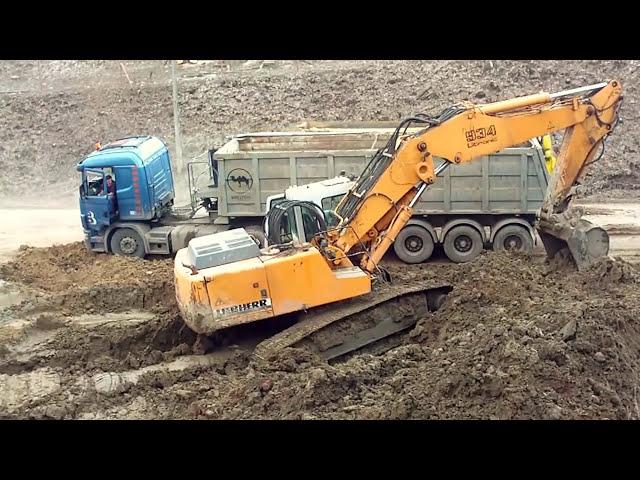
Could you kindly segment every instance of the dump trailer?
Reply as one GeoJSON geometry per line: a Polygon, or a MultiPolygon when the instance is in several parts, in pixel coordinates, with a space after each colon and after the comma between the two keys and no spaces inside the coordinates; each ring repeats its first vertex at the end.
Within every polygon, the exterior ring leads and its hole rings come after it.
{"type": "MultiPolygon", "coordinates": [[[[439,174],[437,182],[424,192],[414,207],[412,218],[402,230],[394,242],[394,249],[398,257],[406,263],[421,263],[430,258],[436,245],[443,245],[446,256],[454,262],[472,261],[485,247],[496,250],[515,249],[531,254],[537,237],[534,230],[536,213],[542,205],[549,178],[544,152],[535,138],[528,147],[510,148],[481,158],[478,162],[468,165],[454,165],[439,174]]],[[[355,180],[340,175],[334,179],[305,185],[289,187],[284,193],[267,197],[266,208],[270,210],[286,201],[309,201],[322,207],[330,225],[338,221],[329,217],[346,193],[355,185],[355,180]]],[[[305,232],[304,225],[310,225],[307,217],[288,222],[289,235],[299,241],[309,241],[317,233],[312,226],[305,232]]],[[[343,161],[341,166],[356,171],[361,168],[359,161],[363,157],[349,156],[352,163],[348,165],[343,161]]],[[[320,169],[329,163],[317,157],[315,169],[320,169]]],[[[304,210],[298,208],[293,211],[295,216],[306,214],[304,210]]]]}

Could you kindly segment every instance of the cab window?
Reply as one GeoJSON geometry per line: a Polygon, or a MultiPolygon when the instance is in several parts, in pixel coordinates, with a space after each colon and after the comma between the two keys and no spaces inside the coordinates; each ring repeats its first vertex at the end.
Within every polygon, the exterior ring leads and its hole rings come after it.
{"type": "Polygon", "coordinates": [[[323,210],[335,210],[335,209],[338,205],[342,199],[344,195],[340,194],[341,195],[337,195],[330,197],[323,198],[321,202],[323,210]]]}
{"type": "Polygon", "coordinates": [[[87,195],[91,197],[100,196],[104,196],[107,194],[106,177],[109,175],[115,184],[116,179],[112,167],[106,167],[104,168],[93,168],[85,170],[85,180],[84,184],[86,189],[87,195]]]}
{"type": "Polygon", "coordinates": [[[101,196],[105,195],[104,188],[104,173],[100,170],[86,170],[86,174],[87,196],[101,196]]]}
{"type": "Polygon", "coordinates": [[[302,208],[302,216],[305,233],[305,240],[310,241],[315,235],[321,231],[321,228],[316,219],[309,212],[306,208],[302,208]]]}

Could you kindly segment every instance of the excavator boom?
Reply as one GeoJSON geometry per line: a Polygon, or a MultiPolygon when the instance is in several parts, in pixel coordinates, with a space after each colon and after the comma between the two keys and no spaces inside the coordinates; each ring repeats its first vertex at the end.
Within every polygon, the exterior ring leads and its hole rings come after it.
{"type": "Polygon", "coordinates": [[[438,117],[417,116],[402,123],[385,148],[378,152],[352,190],[337,207],[336,212],[342,219],[343,231],[334,236],[335,246],[347,256],[356,247],[367,246],[360,265],[371,273],[411,215],[411,208],[427,187],[435,182],[438,173],[449,165],[469,163],[480,157],[546,134],[566,130],[563,141],[540,214],[538,228],[542,233],[548,253],[552,255],[566,243],[581,269],[604,254],[607,243],[601,229],[596,231],[582,226],[580,235],[574,235],[570,222],[565,215],[576,183],[583,175],[617,121],[621,97],[621,84],[615,81],[552,94],[543,93],[484,105],[458,105],[446,110],[438,117]],[[426,129],[404,138],[400,134],[400,128],[407,128],[414,123],[425,123],[426,129]],[[435,167],[435,158],[443,162],[435,167]],[[579,244],[593,240],[592,245],[579,244]]]}

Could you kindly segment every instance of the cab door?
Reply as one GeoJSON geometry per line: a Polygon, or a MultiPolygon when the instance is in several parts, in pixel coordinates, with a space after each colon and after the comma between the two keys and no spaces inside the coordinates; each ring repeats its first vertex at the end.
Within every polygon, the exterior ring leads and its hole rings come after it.
{"type": "Polygon", "coordinates": [[[112,196],[110,197],[107,193],[106,175],[111,173],[105,171],[105,169],[88,169],[83,170],[83,183],[81,189],[81,211],[82,223],[87,229],[99,232],[116,220],[117,215],[116,206],[116,199],[112,196]]]}

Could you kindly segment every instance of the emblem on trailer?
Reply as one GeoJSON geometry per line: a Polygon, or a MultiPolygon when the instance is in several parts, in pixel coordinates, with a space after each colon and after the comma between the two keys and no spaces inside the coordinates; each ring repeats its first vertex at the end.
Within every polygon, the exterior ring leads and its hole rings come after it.
{"type": "Polygon", "coordinates": [[[253,179],[251,175],[247,170],[240,168],[232,169],[227,176],[226,182],[228,187],[235,193],[246,193],[250,191],[252,187],[253,183],[253,179]]]}

